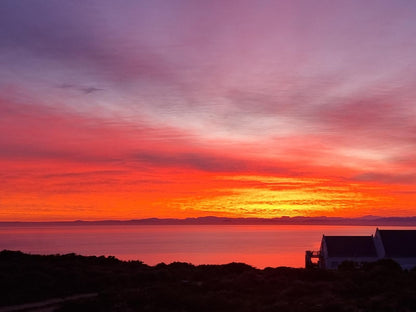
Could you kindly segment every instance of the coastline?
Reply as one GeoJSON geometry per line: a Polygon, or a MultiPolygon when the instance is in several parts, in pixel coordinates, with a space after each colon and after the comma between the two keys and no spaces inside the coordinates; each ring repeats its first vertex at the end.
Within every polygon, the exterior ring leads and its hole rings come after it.
{"type": "Polygon", "coordinates": [[[328,217],[324,216],[316,217],[307,217],[303,216],[289,217],[265,218],[236,218],[209,216],[204,217],[188,218],[181,219],[171,218],[152,218],[125,220],[75,220],[53,221],[0,221],[0,226],[19,226],[66,225],[76,226],[77,225],[324,225],[381,226],[416,226],[416,216],[404,217],[390,217],[368,216],[352,218],[338,217],[328,217]]]}

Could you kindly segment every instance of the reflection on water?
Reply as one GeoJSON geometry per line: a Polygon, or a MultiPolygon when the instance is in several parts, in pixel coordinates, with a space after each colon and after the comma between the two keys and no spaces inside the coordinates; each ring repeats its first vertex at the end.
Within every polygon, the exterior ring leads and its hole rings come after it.
{"type": "Polygon", "coordinates": [[[24,252],[44,254],[69,253],[73,252],[84,255],[112,255],[124,260],[140,260],[147,264],[152,265],[162,262],[169,263],[174,261],[189,262],[195,264],[222,264],[232,262],[243,262],[259,268],[281,266],[304,267],[304,252],[308,249],[318,249],[322,235],[370,235],[375,233],[375,226],[327,226],[305,225],[144,225],[91,225],[81,226],[65,225],[63,226],[0,226],[0,249],[20,250],[24,252]]]}

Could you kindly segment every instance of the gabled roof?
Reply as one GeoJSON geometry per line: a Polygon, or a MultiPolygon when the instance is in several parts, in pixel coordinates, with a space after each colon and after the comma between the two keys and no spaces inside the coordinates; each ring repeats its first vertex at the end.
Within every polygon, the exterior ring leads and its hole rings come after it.
{"type": "Polygon", "coordinates": [[[416,257],[416,230],[382,230],[376,229],[380,236],[386,253],[386,257],[416,257]]]}
{"type": "Polygon", "coordinates": [[[323,240],[324,240],[326,244],[329,257],[377,257],[377,254],[373,238],[372,236],[323,236],[323,240]]]}

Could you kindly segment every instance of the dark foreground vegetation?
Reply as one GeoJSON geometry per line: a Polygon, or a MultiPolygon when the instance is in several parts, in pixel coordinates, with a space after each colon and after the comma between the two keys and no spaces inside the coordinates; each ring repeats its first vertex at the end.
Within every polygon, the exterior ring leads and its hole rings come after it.
{"type": "Polygon", "coordinates": [[[120,261],[113,257],[86,257],[73,254],[40,256],[11,251],[1,251],[0,256],[0,306],[7,306],[85,293],[97,293],[92,297],[65,302],[54,307],[58,311],[239,311],[416,311],[416,270],[404,271],[394,262],[386,260],[366,265],[359,269],[345,262],[339,271],[308,270],[280,267],[260,270],[241,263],[233,263],[225,265],[204,265],[196,266],[184,263],[161,264],[151,267],[137,261],[120,261]]]}

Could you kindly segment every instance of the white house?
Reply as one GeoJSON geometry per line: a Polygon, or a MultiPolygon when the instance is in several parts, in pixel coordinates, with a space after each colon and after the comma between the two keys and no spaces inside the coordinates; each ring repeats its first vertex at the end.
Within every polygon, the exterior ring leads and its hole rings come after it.
{"type": "Polygon", "coordinates": [[[411,269],[416,266],[416,230],[381,230],[377,228],[375,233],[374,240],[377,251],[379,258],[387,258],[392,259],[400,264],[403,269],[411,269]]]}
{"type": "Polygon", "coordinates": [[[337,269],[340,264],[345,261],[353,261],[358,263],[378,261],[378,257],[373,238],[372,236],[327,236],[323,235],[321,244],[320,253],[319,266],[322,268],[333,269],[337,269]]]}
{"type": "Polygon", "coordinates": [[[306,251],[305,262],[306,267],[316,266],[326,269],[337,269],[340,264],[345,261],[352,261],[359,264],[366,262],[373,262],[382,259],[392,259],[401,265],[402,269],[410,269],[416,267],[416,230],[381,230],[377,228],[374,236],[329,236],[323,235],[319,252],[310,251],[306,251]],[[318,262],[313,263],[312,258],[318,259],[318,262]]]}

